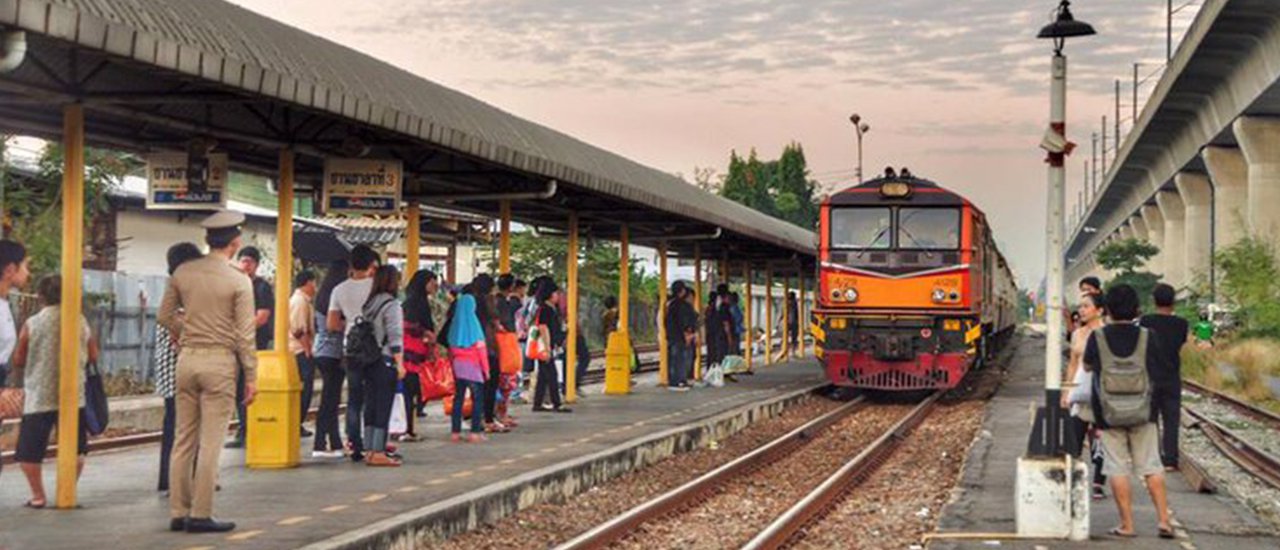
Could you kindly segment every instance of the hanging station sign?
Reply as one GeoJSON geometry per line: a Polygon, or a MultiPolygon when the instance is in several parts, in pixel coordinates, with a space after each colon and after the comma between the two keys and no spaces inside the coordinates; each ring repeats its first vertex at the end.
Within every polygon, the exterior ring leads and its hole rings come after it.
{"type": "Polygon", "coordinates": [[[181,152],[150,153],[146,158],[146,170],[148,182],[146,205],[147,209],[202,210],[225,208],[227,200],[228,158],[226,154],[216,153],[194,156],[181,152]]]}
{"type": "Polygon", "coordinates": [[[392,214],[398,212],[402,191],[402,165],[401,161],[355,158],[329,158],[325,160],[323,190],[323,204],[326,213],[338,212],[392,214]]]}

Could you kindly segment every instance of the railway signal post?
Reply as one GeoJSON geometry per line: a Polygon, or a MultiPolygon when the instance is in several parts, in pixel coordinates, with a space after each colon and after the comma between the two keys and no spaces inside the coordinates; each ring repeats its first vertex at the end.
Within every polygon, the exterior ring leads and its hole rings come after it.
{"type": "Polygon", "coordinates": [[[1015,491],[1017,530],[1023,536],[1087,540],[1089,536],[1088,466],[1068,455],[1064,443],[1070,436],[1067,412],[1060,406],[1062,369],[1064,254],[1065,158],[1075,146],[1065,136],[1067,63],[1063,51],[1066,38],[1092,35],[1096,33],[1089,24],[1073,20],[1069,0],[1062,0],[1056,13],[1056,20],[1039,31],[1038,38],[1053,40],[1054,47],[1051,68],[1051,121],[1040,147],[1047,151],[1048,175],[1046,270],[1047,274],[1045,372],[1045,403],[1037,412],[1027,452],[1018,462],[1015,491]]]}

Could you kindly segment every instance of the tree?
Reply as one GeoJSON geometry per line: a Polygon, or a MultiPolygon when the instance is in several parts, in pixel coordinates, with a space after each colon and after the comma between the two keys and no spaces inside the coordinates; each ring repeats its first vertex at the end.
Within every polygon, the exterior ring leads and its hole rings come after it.
{"type": "Polygon", "coordinates": [[[1097,252],[1098,263],[1108,270],[1119,271],[1118,275],[1108,282],[1108,286],[1126,284],[1134,288],[1141,300],[1144,310],[1151,310],[1152,292],[1160,280],[1160,276],[1146,271],[1137,271],[1144,267],[1149,259],[1159,253],[1159,249],[1148,242],[1130,238],[1108,244],[1100,248],[1097,252]]]}
{"type": "Polygon", "coordinates": [[[785,147],[779,160],[761,161],[754,149],[744,159],[732,151],[728,168],[720,189],[720,195],[756,210],[806,228],[815,228],[818,220],[817,182],[809,179],[807,166],[802,147],[795,142],[785,147]]]}
{"type": "Polygon", "coordinates": [[[1280,269],[1277,265],[1275,254],[1267,243],[1253,236],[1249,236],[1217,252],[1214,257],[1220,274],[1219,288],[1224,299],[1237,308],[1236,317],[1243,335],[1276,338],[1280,336],[1280,269]]]}

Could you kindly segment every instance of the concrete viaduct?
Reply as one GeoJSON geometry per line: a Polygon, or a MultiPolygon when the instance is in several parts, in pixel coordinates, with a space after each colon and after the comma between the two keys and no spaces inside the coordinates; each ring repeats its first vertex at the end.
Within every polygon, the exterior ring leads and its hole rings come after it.
{"type": "Polygon", "coordinates": [[[1177,288],[1208,288],[1216,282],[1212,259],[1215,252],[1250,234],[1273,244],[1280,235],[1280,3],[1269,0],[1207,0],[1099,185],[1097,190],[1088,190],[1082,216],[1069,232],[1065,254],[1068,288],[1085,275],[1111,276],[1097,263],[1096,251],[1105,244],[1124,237],[1149,241],[1161,251],[1146,267],[1177,288]]]}

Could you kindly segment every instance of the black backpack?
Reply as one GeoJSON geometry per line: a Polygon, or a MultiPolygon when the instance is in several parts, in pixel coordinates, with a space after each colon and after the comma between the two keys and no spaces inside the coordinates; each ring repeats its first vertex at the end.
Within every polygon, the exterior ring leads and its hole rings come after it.
{"type": "Polygon", "coordinates": [[[380,341],[377,335],[375,324],[387,306],[394,303],[394,299],[386,299],[371,314],[370,307],[373,303],[372,298],[362,309],[361,314],[354,321],[346,338],[344,351],[350,367],[365,367],[381,361],[383,356],[382,349],[385,342],[385,337],[380,341]]]}

